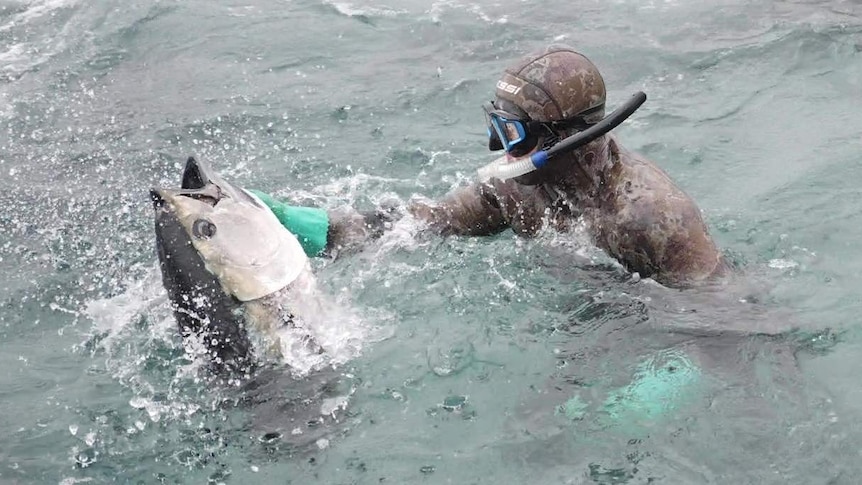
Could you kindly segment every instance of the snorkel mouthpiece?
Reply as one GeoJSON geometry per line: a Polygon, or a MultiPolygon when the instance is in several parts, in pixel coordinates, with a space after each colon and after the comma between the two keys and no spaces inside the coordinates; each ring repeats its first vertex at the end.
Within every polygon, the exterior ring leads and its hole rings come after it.
{"type": "Polygon", "coordinates": [[[529,157],[525,157],[511,161],[509,160],[507,155],[503,155],[490,163],[478,169],[478,177],[480,181],[486,181],[492,178],[497,178],[501,180],[505,180],[527,174],[540,168],[547,163],[547,157],[546,152],[540,151],[529,157]],[[544,154],[543,160],[533,160],[533,156],[544,154]]]}
{"type": "Polygon", "coordinates": [[[550,158],[560,154],[570,152],[604,135],[616,127],[628,118],[646,101],[647,97],[645,93],[638,91],[629,100],[606,117],[589,128],[564,139],[549,149],[537,151],[529,156],[511,161],[505,155],[482,167],[478,171],[479,181],[486,181],[493,177],[503,180],[527,174],[545,166],[550,158]]]}

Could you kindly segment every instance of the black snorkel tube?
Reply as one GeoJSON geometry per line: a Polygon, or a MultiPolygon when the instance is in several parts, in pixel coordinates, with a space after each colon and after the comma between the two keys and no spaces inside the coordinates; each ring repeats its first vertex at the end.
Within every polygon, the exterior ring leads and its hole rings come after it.
{"type": "Polygon", "coordinates": [[[618,108],[606,117],[586,130],[577,133],[561,141],[546,151],[538,151],[530,156],[530,160],[536,168],[540,168],[546,164],[548,160],[556,155],[570,151],[590,142],[612,130],[633,114],[646,100],[646,94],[639,91],[632,96],[630,100],[618,108]]]}
{"type": "Polygon", "coordinates": [[[479,180],[486,180],[492,177],[506,179],[522,175],[543,167],[547,164],[548,160],[559,154],[567,153],[604,135],[619,125],[628,118],[646,101],[647,97],[644,92],[638,91],[629,100],[606,117],[589,128],[564,139],[549,149],[534,153],[528,158],[516,161],[510,161],[504,156],[479,169],[479,180]]]}

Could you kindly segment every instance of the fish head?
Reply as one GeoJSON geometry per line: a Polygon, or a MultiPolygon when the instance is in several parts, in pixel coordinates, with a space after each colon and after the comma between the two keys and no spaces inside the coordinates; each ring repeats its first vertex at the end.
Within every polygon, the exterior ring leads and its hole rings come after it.
{"type": "Polygon", "coordinates": [[[209,165],[190,157],[183,172],[181,189],[154,188],[150,191],[156,214],[156,229],[160,247],[160,254],[164,273],[165,259],[183,257],[182,252],[195,252],[205,269],[217,279],[225,293],[234,297],[241,302],[255,300],[285,288],[304,272],[309,270],[308,259],[296,237],[283,226],[267,206],[251,193],[224,180],[209,165]]]}

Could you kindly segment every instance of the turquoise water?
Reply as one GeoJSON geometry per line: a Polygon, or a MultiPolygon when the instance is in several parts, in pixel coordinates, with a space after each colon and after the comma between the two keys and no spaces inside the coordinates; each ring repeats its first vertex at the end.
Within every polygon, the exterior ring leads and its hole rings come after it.
{"type": "MultiPolygon", "coordinates": [[[[862,6],[857,2],[518,1],[350,2],[258,0],[254,2],[0,0],[0,365],[0,483],[858,483],[862,342],[859,330],[862,221],[857,183],[862,177],[862,6]],[[553,40],[578,46],[604,73],[612,107],[639,89],[650,95],[647,104],[617,131],[623,143],[657,161],[697,200],[718,243],[745,271],[739,284],[721,293],[672,291],[630,277],[592,245],[582,231],[525,241],[508,232],[488,239],[419,237],[407,222],[361,253],[315,264],[321,283],[339,304],[361,317],[362,353],[336,369],[350,401],[345,414],[299,449],[266,432],[288,419],[275,404],[282,376],[265,393],[209,384],[178,339],[157,271],[148,188],[176,184],[186,155],[206,159],[233,181],[327,208],[403,203],[416,194],[435,198],[467,180],[489,159],[480,107],[506,63],[553,40]],[[791,327],[801,330],[776,337],[752,335],[791,327]]],[[[314,379],[284,387],[315,393],[314,379]]]]}

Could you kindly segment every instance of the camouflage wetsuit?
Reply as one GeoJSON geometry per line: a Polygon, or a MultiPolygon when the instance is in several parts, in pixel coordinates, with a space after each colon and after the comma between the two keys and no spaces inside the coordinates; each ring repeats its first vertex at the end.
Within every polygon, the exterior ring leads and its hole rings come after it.
{"type": "Polygon", "coordinates": [[[478,183],[455,190],[436,204],[415,203],[410,210],[418,217],[427,220],[434,229],[444,234],[469,235],[491,235],[510,227],[519,235],[532,236],[547,223],[563,231],[582,216],[595,243],[629,270],[671,286],[683,286],[726,274],[727,264],[711,238],[697,206],[659,167],[639,155],[624,149],[612,135],[605,135],[581,149],[566,162],[553,164],[543,171],[542,182],[532,185],[519,184],[515,179],[504,181],[493,179],[486,183],[478,183]]]}

